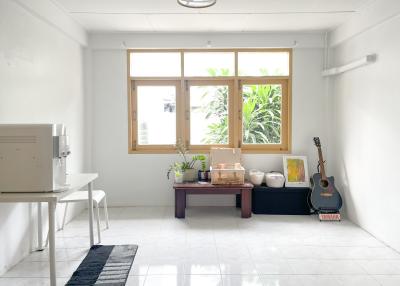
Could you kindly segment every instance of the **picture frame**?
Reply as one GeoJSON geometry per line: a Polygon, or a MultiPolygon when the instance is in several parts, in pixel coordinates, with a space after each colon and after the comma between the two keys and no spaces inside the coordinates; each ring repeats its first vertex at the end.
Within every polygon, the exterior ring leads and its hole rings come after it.
{"type": "Polygon", "coordinates": [[[283,161],[285,181],[285,187],[308,187],[310,186],[307,160],[307,156],[283,156],[283,161]]]}

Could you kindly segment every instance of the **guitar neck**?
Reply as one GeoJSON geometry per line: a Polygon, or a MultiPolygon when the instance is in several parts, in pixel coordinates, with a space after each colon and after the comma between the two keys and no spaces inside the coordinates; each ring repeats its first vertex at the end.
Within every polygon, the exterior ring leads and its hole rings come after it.
{"type": "Polygon", "coordinates": [[[324,165],[324,161],[322,152],[321,147],[318,147],[319,162],[320,168],[320,173],[323,180],[327,180],[327,178],[324,165]]]}

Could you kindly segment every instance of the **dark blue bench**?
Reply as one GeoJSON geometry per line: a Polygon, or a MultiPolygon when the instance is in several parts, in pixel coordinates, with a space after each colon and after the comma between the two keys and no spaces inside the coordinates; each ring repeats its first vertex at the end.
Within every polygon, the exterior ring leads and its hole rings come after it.
{"type": "MultiPolygon", "coordinates": [[[[310,215],[310,207],[308,201],[309,194],[311,190],[308,188],[271,188],[264,185],[252,188],[252,212],[255,214],[269,214],[292,215],[310,215]]],[[[236,199],[236,206],[240,208],[240,195],[238,195],[236,199]]]]}

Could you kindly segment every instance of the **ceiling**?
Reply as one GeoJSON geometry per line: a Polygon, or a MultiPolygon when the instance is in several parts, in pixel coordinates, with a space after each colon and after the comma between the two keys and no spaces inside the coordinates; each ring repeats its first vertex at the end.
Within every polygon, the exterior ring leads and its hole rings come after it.
{"type": "Polygon", "coordinates": [[[51,0],[56,2],[78,22],[89,31],[101,32],[227,32],[250,31],[315,31],[330,30],[336,27],[358,12],[368,3],[375,0],[218,0],[215,6],[203,9],[192,9],[179,6],[175,0],[51,0]]]}

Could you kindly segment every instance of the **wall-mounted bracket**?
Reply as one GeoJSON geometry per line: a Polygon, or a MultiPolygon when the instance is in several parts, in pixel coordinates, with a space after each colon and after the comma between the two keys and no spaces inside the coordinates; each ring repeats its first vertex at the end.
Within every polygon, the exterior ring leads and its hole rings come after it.
{"type": "Polygon", "coordinates": [[[322,74],[324,77],[337,75],[353,69],[373,63],[376,61],[377,55],[375,54],[370,54],[360,59],[342,66],[329,69],[323,71],[322,74]]]}

